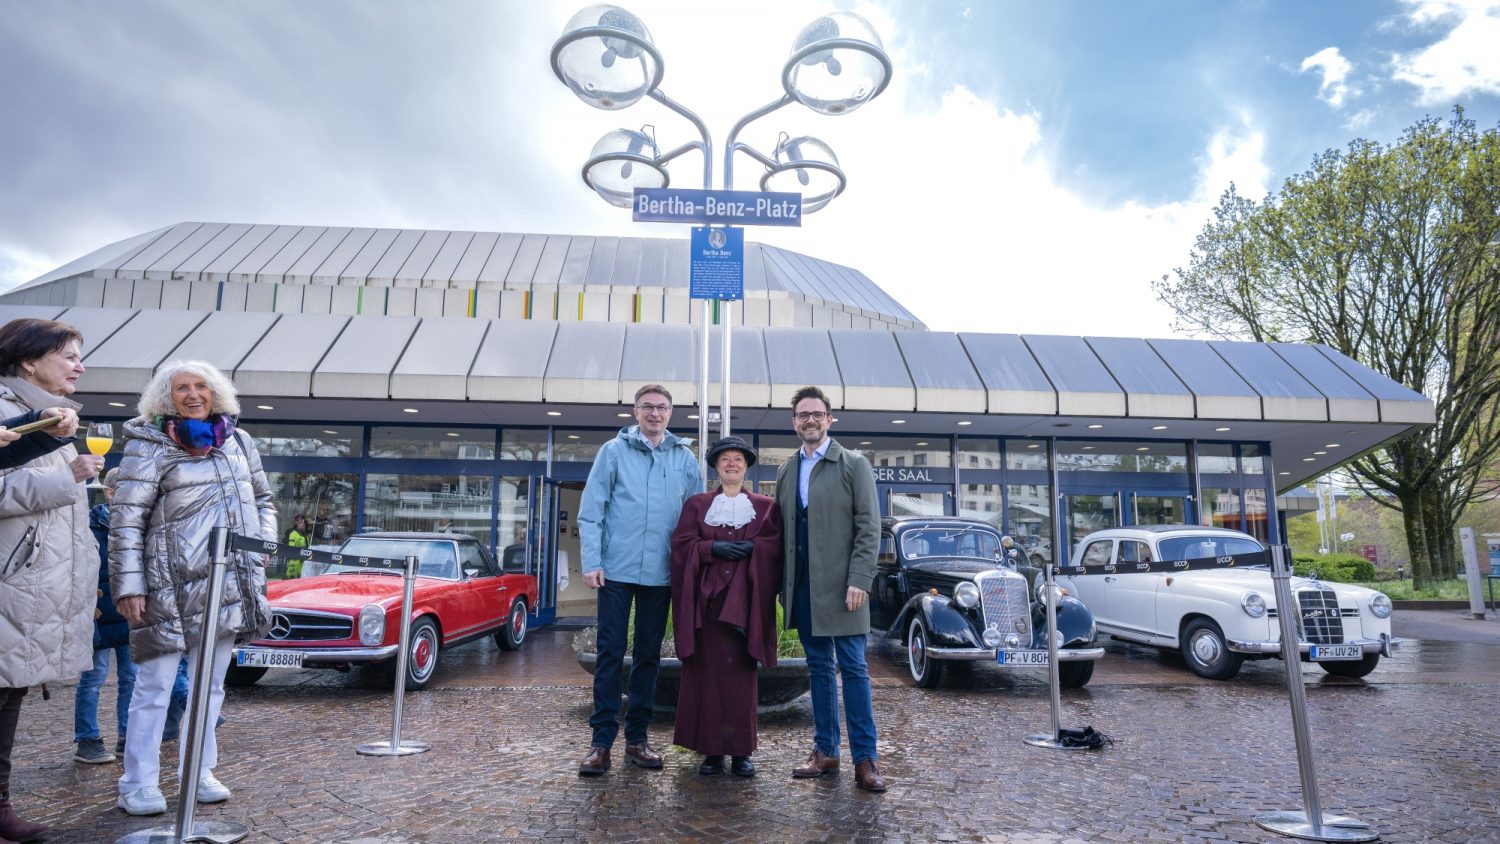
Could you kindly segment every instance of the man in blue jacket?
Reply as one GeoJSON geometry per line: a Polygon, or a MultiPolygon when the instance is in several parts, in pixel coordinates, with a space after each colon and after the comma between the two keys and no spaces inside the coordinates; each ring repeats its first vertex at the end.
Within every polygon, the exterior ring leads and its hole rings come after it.
{"type": "Polygon", "coordinates": [[[579,776],[597,776],[610,768],[610,752],[619,729],[620,687],[632,602],[635,606],[634,642],[625,727],[627,760],[643,768],[662,768],[662,757],[650,748],[647,738],[662,641],[670,606],[670,539],[686,499],[703,490],[703,478],[690,442],[666,431],[673,410],[670,392],[656,384],[641,387],[635,394],[633,416],[638,424],[622,428],[616,438],[602,446],[592,466],[580,505],[581,568],[585,584],[598,591],[597,661],[594,682],[591,751],[579,764],[579,776]]]}
{"type": "Polygon", "coordinates": [[[113,495],[118,469],[111,469],[102,479],[105,501],[90,509],[90,526],[99,544],[101,561],[95,624],[94,665],[81,675],[75,696],[75,761],[93,764],[114,762],[123,751],[128,722],[128,714],[136,676],[136,667],[132,660],[129,644],[129,624],[116,609],[111,597],[108,566],[109,503],[113,495]],[[116,705],[118,736],[113,753],[103,742],[97,712],[101,689],[107,678],[111,656],[116,660],[118,691],[116,705]]]}

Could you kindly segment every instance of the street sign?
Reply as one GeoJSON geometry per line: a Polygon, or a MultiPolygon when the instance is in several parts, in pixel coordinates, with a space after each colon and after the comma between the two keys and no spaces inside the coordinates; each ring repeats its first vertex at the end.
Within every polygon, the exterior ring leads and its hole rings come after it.
{"type": "Polygon", "coordinates": [[[1372,563],[1378,563],[1378,547],[1375,545],[1363,545],[1361,551],[1361,555],[1367,560],[1372,563]]]}
{"type": "Polygon", "coordinates": [[[744,298],[743,268],[744,248],[744,230],[736,227],[721,228],[693,227],[690,241],[690,299],[740,300],[744,298]]]}
{"type": "Polygon", "coordinates": [[[657,189],[635,188],[633,205],[633,221],[736,226],[753,225],[800,226],[802,206],[800,194],[783,192],[741,191],[661,188],[657,189]]]}

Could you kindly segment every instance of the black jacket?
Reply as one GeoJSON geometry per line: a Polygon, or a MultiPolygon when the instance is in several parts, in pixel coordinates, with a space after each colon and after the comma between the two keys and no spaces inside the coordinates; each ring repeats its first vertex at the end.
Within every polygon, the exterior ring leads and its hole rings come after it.
{"type": "Polygon", "coordinates": [[[90,510],[90,528],[99,544],[100,556],[98,609],[100,614],[95,621],[95,650],[109,649],[129,644],[129,624],[116,608],[112,599],[110,589],[108,560],[109,514],[107,504],[98,504],[90,510]]]}
{"type": "MultiPolygon", "coordinates": [[[[0,469],[8,469],[21,466],[70,443],[71,439],[52,436],[44,430],[30,432],[8,446],[0,447],[0,469]]],[[[1,421],[0,425],[8,429],[35,421],[40,418],[41,410],[35,410],[28,413],[1,421]]]]}

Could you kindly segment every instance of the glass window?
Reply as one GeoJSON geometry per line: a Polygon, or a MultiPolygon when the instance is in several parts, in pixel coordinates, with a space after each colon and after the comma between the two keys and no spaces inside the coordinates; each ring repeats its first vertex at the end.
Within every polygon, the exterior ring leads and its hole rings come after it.
{"type": "Polygon", "coordinates": [[[1007,486],[1008,510],[1006,514],[1006,531],[1021,548],[1028,560],[1034,565],[1053,561],[1052,548],[1053,523],[1051,505],[1051,485],[1013,484],[1007,486]]]}
{"type": "Polygon", "coordinates": [[[261,456],[288,456],[355,457],[360,456],[364,428],[359,425],[290,425],[254,423],[244,431],[251,436],[261,456]]]}
{"type": "Polygon", "coordinates": [[[519,572],[528,571],[526,555],[527,527],[529,512],[529,494],[528,479],[523,476],[506,476],[499,479],[498,541],[501,569],[507,572],[519,572]]]}
{"type": "Polygon", "coordinates": [[[1229,536],[1189,536],[1183,537],[1163,538],[1158,544],[1162,559],[1172,561],[1210,558],[1220,556],[1252,554],[1261,552],[1263,548],[1257,543],[1246,539],[1229,536]]]}
{"type": "Polygon", "coordinates": [[[1118,562],[1124,563],[1129,562],[1152,562],[1153,560],[1149,545],[1142,542],[1130,540],[1123,540],[1119,542],[1118,557],[1118,562]]]}
{"type": "Polygon", "coordinates": [[[797,450],[800,446],[800,441],[793,435],[763,435],[759,437],[757,466],[777,467],[794,458],[797,450]]]}
{"type": "Polygon", "coordinates": [[[1263,448],[1257,444],[1242,444],[1240,448],[1242,472],[1247,475],[1264,475],[1264,470],[1263,448]]]}
{"type": "Polygon", "coordinates": [[[478,542],[459,542],[458,546],[460,570],[465,573],[474,572],[476,577],[487,577],[496,574],[492,570],[487,557],[481,552],[478,542]]]}
{"type": "Polygon", "coordinates": [[[892,437],[867,436],[839,440],[845,447],[859,452],[872,461],[872,465],[950,467],[952,463],[949,440],[945,437],[892,437]]]}
{"type": "Polygon", "coordinates": [[[1029,440],[1018,439],[1006,441],[1006,468],[1013,470],[1039,470],[1044,471],[1048,469],[1048,462],[1047,443],[1042,440],[1029,440]]]}
{"type": "Polygon", "coordinates": [[[507,428],[502,431],[500,460],[545,461],[547,456],[547,431],[543,429],[513,429],[507,428]]]}
{"type": "MultiPolygon", "coordinates": [[[[454,542],[437,540],[393,539],[380,539],[355,537],[345,544],[343,553],[348,556],[359,556],[397,560],[410,556],[418,557],[418,576],[457,580],[459,576],[454,542]]],[[[336,564],[329,566],[325,573],[338,573],[348,571],[363,571],[362,567],[356,565],[336,564]]]]}
{"type": "Polygon", "coordinates": [[[384,427],[376,426],[371,431],[370,456],[379,458],[492,460],[495,456],[495,433],[492,429],[384,427]]]}
{"type": "Polygon", "coordinates": [[[892,563],[896,562],[896,551],[893,534],[886,532],[882,532],[878,552],[878,562],[883,562],[892,563]]]}
{"type": "Polygon", "coordinates": [[[617,436],[618,431],[588,430],[555,430],[553,442],[555,451],[553,460],[559,462],[593,462],[600,447],[617,436]]]}
{"type": "Polygon", "coordinates": [[[486,545],[493,544],[491,524],[491,502],[493,498],[493,480],[487,476],[371,474],[367,477],[363,525],[365,530],[406,531],[443,531],[470,535],[486,545]]]}
{"type": "Polygon", "coordinates": [[[993,470],[999,470],[1001,466],[999,445],[997,441],[981,439],[958,439],[959,465],[968,469],[993,470]]]}
{"type": "MultiPolygon", "coordinates": [[[[301,515],[306,531],[298,531],[306,540],[303,546],[334,551],[350,533],[353,526],[358,476],[354,474],[319,473],[267,472],[267,478],[278,512],[278,542],[298,544],[290,534],[301,515]]],[[[277,561],[267,572],[268,577],[289,579],[315,573],[305,569],[299,561],[277,561]]]]}
{"type": "Polygon", "coordinates": [[[1266,493],[1263,488],[1246,488],[1245,493],[1246,526],[1245,531],[1263,542],[1269,542],[1269,530],[1267,520],[1267,512],[1266,493]]]}
{"type": "Polygon", "coordinates": [[[1082,561],[1084,565],[1104,565],[1110,563],[1113,540],[1097,540],[1089,543],[1084,552],[1082,561]]]}
{"type": "Polygon", "coordinates": [[[972,527],[952,529],[917,529],[904,532],[901,541],[902,550],[908,559],[919,559],[925,557],[963,557],[990,560],[997,560],[1000,544],[998,534],[972,527]]]}
{"type": "Polygon", "coordinates": [[[1064,471],[1087,471],[1153,473],[1187,473],[1186,444],[1181,442],[1161,442],[1062,441],[1058,443],[1058,469],[1064,471]]]}
{"type": "Polygon", "coordinates": [[[1198,447],[1198,470],[1200,474],[1209,475],[1238,474],[1234,453],[1234,446],[1229,444],[1211,443],[1200,443],[1198,447]]]}
{"type": "Polygon", "coordinates": [[[1237,530],[1241,529],[1239,488],[1204,487],[1201,491],[1200,514],[1200,523],[1206,526],[1217,527],[1237,530]]]}
{"type": "Polygon", "coordinates": [[[959,516],[988,522],[999,528],[999,520],[996,516],[1001,493],[999,484],[962,484],[960,488],[959,516]]]}

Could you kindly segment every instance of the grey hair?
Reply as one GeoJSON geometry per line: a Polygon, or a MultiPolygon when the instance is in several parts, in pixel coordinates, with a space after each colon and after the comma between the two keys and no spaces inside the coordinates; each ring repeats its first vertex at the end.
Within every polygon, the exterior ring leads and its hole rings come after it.
{"type": "Polygon", "coordinates": [[[138,413],[145,418],[174,415],[176,412],[172,402],[171,389],[172,380],[179,374],[190,374],[202,377],[212,391],[211,414],[225,414],[237,416],[241,413],[236,389],[228,378],[216,367],[204,361],[174,361],[160,367],[142,393],[137,406],[138,413]]]}

